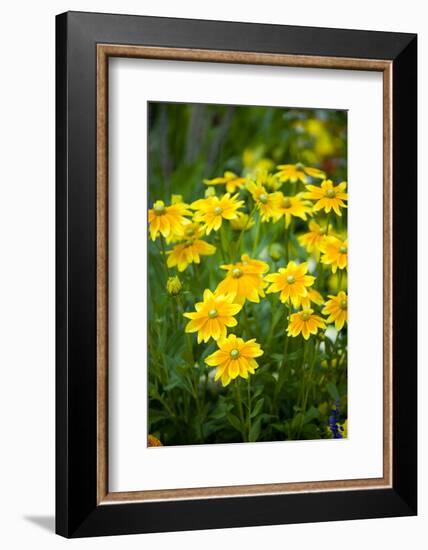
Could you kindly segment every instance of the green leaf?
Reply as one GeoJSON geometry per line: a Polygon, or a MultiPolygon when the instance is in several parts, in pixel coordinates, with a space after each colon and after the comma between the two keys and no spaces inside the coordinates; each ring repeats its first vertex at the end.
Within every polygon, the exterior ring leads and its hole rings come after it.
{"type": "Polygon", "coordinates": [[[326,388],[331,397],[336,401],[338,401],[340,398],[336,385],[332,382],[330,382],[326,384],[326,388]]]}
{"type": "Polygon", "coordinates": [[[249,435],[249,441],[251,442],[255,442],[257,441],[260,434],[261,428],[261,419],[259,418],[251,427],[249,435]]]}
{"type": "Polygon", "coordinates": [[[264,401],[264,397],[260,399],[259,399],[256,404],[254,408],[251,413],[250,417],[253,418],[257,416],[261,411],[263,406],[264,401]]]}
{"type": "Polygon", "coordinates": [[[150,424],[153,424],[157,422],[165,419],[169,419],[171,418],[168,412],[154,409],[149,409],[149,420],[150,424]]]}
{"type": "Polygon", "coordinates": [[[229,412],[228,414],[227,412],[227,418],[229,422],[237,431],[241,433],[241,423],[239,419],[233,414],[229,412]]]}
{"type": "Polygon", "coordinates": [[[313,406],[306,412],[305,417],[305,421],[304,419],[305,424],[310,422],[316,418],[320,417],[319,416],[319,412],[318,409],[313,406]]]}

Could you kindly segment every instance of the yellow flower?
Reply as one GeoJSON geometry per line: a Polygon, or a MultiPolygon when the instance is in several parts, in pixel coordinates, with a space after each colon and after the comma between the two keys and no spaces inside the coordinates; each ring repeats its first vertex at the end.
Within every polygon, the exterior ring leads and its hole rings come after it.
{"type": "Polygon", "coordinates": [[[163,446],[163,445],[159,439],[158,439],[154,436],[150,434],[148,434],[147,441],[147,446],[150,447],[154,447],[163,446]]]}
{"type": "Polygon", "coordinates": [[[328,214],[332,208],[338,216],[342,216],[340,208],[347,208],[344,202],[348,200],[348,194],[344,192],[347,185],[345,181],[334,187],[332,180],[326,180],[321,183],[321,186],[307,185],[306,187],[308,191],[304,195],[305,198],[317,201],[314,206],[314,211],[323,210],[328,214]]]}
{"type": "Polygon", "coordinates": [[[190,216],[192,215],[185,203],[176,203],[169,206],[166,206],[164,202],[158,199],[154,204],[152,209],[149,209],[148,216],[149,226],[151,239],[154,241],[159,234],[166,238],[173,234],[183,235],[184,231],[184,225],[190,221],[184,216],[190,216]]]}
{"type": "Polygon", "coordinates": [[[260,303],[260,298],[265,296],[263,289],[268,285],[263,278],[263,274],[269,270],[268,264],[262,261],[251,259],[248,255],[244,254],[241,258],[241,262],[233,264],[222,265],[221,268],[227,270],[228,272],[224,280],[220,282],[217,288],[217,293],[231,295],[237,303],[244,303],[247,298],[250,302],[260,303]]]}
{"type": "Polygon", "coordinates": [[[237,212],[238,218],[230,220],[230,224],[231,228],[235,231],[244,231],[248,230],[253,227],[255,223],[254,219],[247,214],[242,212],[237,212]]]}
{"type": "Polygon", "coordinates": [[[313,220],[309,221],[309,232],[303,234],[298,237],[299,242],[309,253],[314,252],[319,253],[320,247],[324,240],[326,235],[326,228],[322,228],[318,223],[313,220]]]}
{"type": "Polygon", "coordinates": [[[192,320],[185,326],[185,332],[188,333],[198,332],[198,343],[207,342],[211,337],[218,341],[221,338],[225,338],[227,332],[226,327],[232,327],[237,325],[237,320],[233,317],[241,310],[242,306],[233,302],[233,297],[215,294],[206,288],[203,297],[203,302],[199,302],[195,304],[195,312],[182,314],[192,320]]]}
{"type": "Polygon", "coordinates": [[[311,334],[315,335],[319,328],[326,328],[325,321],[320,316],[314,315],[313,309],[303,309],[303,310],[293,314],[291,314],[289,324],[287,328],[287,332],[289,336],[295,337],[302,333],[304,339],[308,340],[311,334]]]}
{"type": "Polygon", "coordinates": [[[272,218],[278,219],[278,200],[277,193],[268,193],[266,189],[259,183],[249,180],[247,184],[247,189],[251,194],[255,202],[260,213],[261,219],[263,221],[268,221],[272,218]]]}
{"type": "Polygon", "coordinates": [[[238,194],[231,196],[228,192],[220,198],[216,196],[200,199],[192,203],[191,208],[195,210],[194,221],[201,222],[205,224],[206,233],[209,234],[213,230],[218,231],[222,224],[223,219],[229,220],[236,219],[238,216],[237,210],[244,204],[244,200],[237,200],[238,194]]]}
{"type": "Polygon", "coordinates": [[[272,283],[266,291],[267,293],[280,292],[280,300],[284,303],[291,300],[294,307],[298,307],[302,299],[308,296],[308,287],[314,285],[315,277],[307,275],[308,264],[304,263],[297,265],[292,260],[285,268],[280,268],[278,272],[266,276],[265,280],[272,283]]]}
{"type": "Polygon", "coordinates": [[[222,385],[227,386],[231,381],[239,376],[247,380],[249,374],[254,374],[255,370],[259,366],[255,358],[260,356],[264,353],[259,344],[253,339],[246,341],[232,334],[225,339],[221,340],[218,344],[219,349],[205,359],[205,363],[210,366],[216,367],[215,380],[221,379],[222,385]]]}
{"type": "Polygon", "coordinates": [[[182,222],[178,232],[172,230],[166,241],[169,244],[173,242],[186,241],[202,237],[205,233],[204,228],[202,225],[191,221],[184,217],[184,222],[182,222]]]}
{"type": "Polygon", "coordinates": [[[259,170],[254,172],[253,178],[256,184],[264,187],[270,191],[276,191],[280,188],[282,184],[277,175],[271,173],[265,170],[259,170]]]}
{"type": "Polygon", "coordinates": [[[188,266],[189,264],[193,263],[200,264],[200,256],[205,255],[211,255],[215,253],[216,247],[200,239],[191,239],[183,243],[177,244],[172,250],[167,252],[168,256],[167,263],[168,267],[177,267],[180,272],[184,271],[188,266]]]}
{"type": "Polygon", "coordinates": [[[211,179],[205,179],[204,182],[208,186],[226,184],[226,191],[231,194],[235,193],[237,189],[238,190],[244,187],[245,183],[245,178],[241,177],[230,171],[225,171],[223,177],[218,177],[211,179]]]}
{"type": "Polygon", "coordinates": [[[182,286],[180,279],[176,276],[168,278],[166,288],[167,286],[167,291],[170,295],[175,296],[179,294],[181,290],[182,286]]]}
{"type": "Polygon", "coordinates": [[[293,197],[289,197],[285,196],[280,192],[275,194],[277,197],[277,220],[280,216],[284,216],[285,220],[285,227],[288,228],[291,222],[292,216],[297,217],[303,220],[307,220],[307,213],[311,213],[311,208],[308,203],[302,200],[302,194],[300,193],[293,197]]]}
{"type": "Polygon", "coordinates": [[[295,164],[288,164],[276,166],[278,170],[277,175],[282,182],[286,182],[288,181],[292,183],[299,181],[306,184],[308,180],[307,176],[314,178],[321,179],[325,178],[325,173],[320,170],[315,168],[307,167],[301,163],[295,164]]]}
{"type": "Polygon", "coordinates": [[[321,262],[327,265],[331,265],[332,271],[335,274],[337,269],[344,269],[347,267],[348,247],[347,240],[343,241],[336,237],[328,235],[320,246],[320,249],[323,254],[321,258],[321,262]]]}
{"type": "Polygon", "coordinates": [[[308,293],[307,297],[301,299],[301,305],[303,309],[310,308],[310,306],[312,302],[316,304],[317,305],[321,305],[325,302],[321,294],[316,290],[312,288],[308,288],[308,293]]]}
{"type": "Polygon", "coordinates": [[[327,319],[327,323],[335,322],[335,327],[337,330],[341,330],[347,320],[347,307],[348,301],[346,293],[341,291],[336,295],[338,296],[329,295],[330,300],[327,301],[325,306],[322,312],[325,315],[330,315],[327,319]]]}

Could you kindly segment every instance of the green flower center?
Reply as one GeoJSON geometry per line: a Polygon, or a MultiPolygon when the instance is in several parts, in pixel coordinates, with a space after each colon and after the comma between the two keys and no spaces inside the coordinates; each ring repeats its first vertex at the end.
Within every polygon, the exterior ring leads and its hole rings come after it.
{"type": "Polygon", "coordinates": [[[240,353],[238,349],[235,348],[230,351],[230,357],[233,359],[237,359],[239,357],[240,353]]]}
{"type": "Polygon", "coordinates": [[[157,214],[158,216],[164,214],[166,209],[165,204],[162,202],[164,201],[157,201],[154,205],[153,209],[156,216],[157,214]]]}
{"type": "Polygon", "coordinates": [[[329,189],[325,192],[325,196],[330,199],[335,198],[336,194],[334,190],[333,189],[329,189]]]}
{"type": "Polygon", "coordinates": [[[310,317],[311,316],[309,312],[303,312],[301,316],[301,319],[304,321],[308,321],[310,317]]]}
{"type": "Polygon", "coordinates": [[[287,282],[288,284],[292,284],[295,283],[296,279],[294,275],[288,275],[287,278],[287,282]]]}
{"type": "Polygon", "coordinates": [[[265,193],[261,193],[259,197],[259,201],[264,204],[266,204],[268,201],[268,195],[265,193]]]}
{"type": "Polygon", "coordinates": [[[345,300],[341,300],[340,305],[340,306],[342,310],[346,310],[347,308],[347,300],[343,299],[345,300]]]}
{"type": "Polygon", "coordinates": [[[241,269],[237,268],[234,268],[232,271],[232,277],[235,278],[239,278],[241,277],[243,273],[241,269]]]}
{"type": "Polygon", "coordinates": [[[339,250],[340,253],[343,254],[347,253],[347,247],[343,246],[341,246],[339,250]]]}
{"type": "Polygon", "coordinates": [[[211,319],[216,318],[218,315],[218,311],[215,309],[210,309],[208,313],[208,317],[211,319]]]}
{"type": "Polygon", "coordinates": [[[219,206],[218,206],[214,208],[214,214],[217,215],[221,215],[223,211],[223,209],[219,206]]]}
{"type": "Polygon", "coordinates": [[[295,166],[296,171],[303,171],[304,169],[304,165],[301,163],[297,163],[295,166]]]}
{"type": "Polygon", "coordinates": [[[283,200],[282,205],[283,208],[290,208],[291,204],[291,201],[289,197],[285,197],[283,200]]]}

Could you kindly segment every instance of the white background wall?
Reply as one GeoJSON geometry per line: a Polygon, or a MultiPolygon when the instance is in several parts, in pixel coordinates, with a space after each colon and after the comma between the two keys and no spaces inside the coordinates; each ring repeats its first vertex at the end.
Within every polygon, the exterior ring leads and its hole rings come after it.
{"type": "MultiPolygon", "coordinates": [[[[422,89],[425,95],[428,26],[423,2],[416,0],[399,1],[391,0],[345,2],[341,0],[293,2],[266,0],[259,2],[220,0],[203,2],[195,0],[159,0],[149,3],[128,0],[25,2],[16,1],[3,4],[0,19],[1,62],[0,67],[0,450],[0,546],[8,550],[23,548],[60,548],[67,544],[77,548],[136,548],[144,545],[180,549],[231,547],[236,543],[249,549],[262,547],[312,549],[329,549],[340,546],[349,550],[382,546],[391,550],[409,547],[418,550],[426,547],[428,486],[425,471],[420,468],[420,517],[412,518],[269,527],[67,541],[53,535],[54,487],[54,15],[67,10],[79,10],[271,23],[413,32],[419,32],[420,104],[420,169],[419,174],[420,252],[425,244],[422,215],[427,210],[426,193],[422,187],[425,171],[422,155],[427,119],[422,89]]],[[[423,397],[428,389],[423,364],[422,320],[425,294],[419,289],[420,339],[420,465],[426,460],[426,442],[422,435],[426,428],[426,407],[423,397]]],[[[421,256],[420,281],[426,273],[421,256]]]]}

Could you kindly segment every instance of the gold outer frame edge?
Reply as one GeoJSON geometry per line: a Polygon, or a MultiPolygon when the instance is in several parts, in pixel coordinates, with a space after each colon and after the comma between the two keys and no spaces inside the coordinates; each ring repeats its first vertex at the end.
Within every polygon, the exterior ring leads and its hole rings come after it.
{"type": "Polygon", "coordinates": [[[115,503],[208,498],[217,498],[287,493],[389,488],[392,484],[392,272],[392,61],[313,56],[161,47],[131,46],[116,44],[97,44],[97,51],[97,226],[97,429],[97,505],[106,505],[115,503]],[[109,492],[108,485],[108,61],[109,57],[128,57],[137,58],[284,66],[293,67],[377,71],[383,73],[383,285],[383,476],[379,478],[233,486],[120,492],[109,492]]]}

